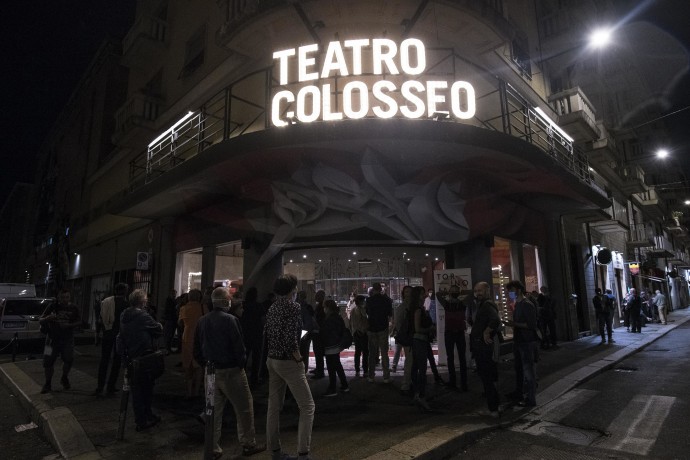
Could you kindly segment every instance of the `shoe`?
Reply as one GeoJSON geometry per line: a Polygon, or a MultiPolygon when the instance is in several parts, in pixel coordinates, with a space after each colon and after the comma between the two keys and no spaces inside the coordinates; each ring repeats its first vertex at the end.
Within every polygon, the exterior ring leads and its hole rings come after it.
{"type": "Polygon", "coordinates": [[[519,402],[518,401],[517,406],[522,407],[529,408],[537,406],[535,405],[537,404],[533,404],[525,400],[523,400],[519,402]]]}
{"type": "Polygon", "coordinates": [[[92,393],[91,392],[91,396],[101,397],[102,395],[103,390],[98,388],[92,393]]]}
{"type": "Polygon", "coordinates": [[[425,399],[417,395],[414,398],[414,402],[421,408],[427,411],[430,411],[431,409],[425,399]]]}
{"type": "Polygon", "coordinates": [[[349,393],[350,391],[350,387],[348,386],[344,386],[346,387],[341,387],[340,390],[342,393],[349,393]]]}
{"type": "Polygon", "coordinates": [[[338,393],[334,390],[327,390],[325,394],[322,396],[327,397],[334,397],[338,395],[338,393]]]}
{"type": "Polygon", "coordinates": [[[242,449],[242,455],[245,456],[249,456],[262,452],[266,450],[266,445],[264,444],[256,444],[252,446],[243,446],[242,449]]]}
{"type": "Polygon", "coordinates": [[[158,422],[151,420],[144,423],[146,424],[140,425],[136,425],[135,429],[137,433],[138,432],[144,431],[149,429],[155,426],[158,422]]]}
{"type": "Polygon", "coordinates": [[[71,386],[67,376],[63,376],[61,379],[61,384],[65,390],[67,390],[71,389],[71,386]]]}
{"type": "Polygon", "coordinates": [[[315,374],[316,372],[316,370],[314,369],[310,370],[307,372],[310,374],[315,374]]]}
{"type": "Polygon", "coordinates": [[[608,342],[610,343],[608,344],[616,343],[616,341],[611,338],[609,338],[608,342]]]}
{"type": "Polygon", "coordinates": [[[445,383],[445,382],[440,376],[436,376],[438,377],[435,377],[435,383],[438,385],[444,385],[445,383]]]}
{"type": "Polygon", "coordinates": [[[606,340],[605,339],[601,339],[600,344],[601,345],[606,343],[606,340]]]}
{"type": "Polygon", "coordinates": [[[393,365],[395,366],[392,366],[391,372],[396,373],[397,371],[397,365],[393,365]]]}
{"type": "Polygon", "coordinates": [[[40,393],[43,394],[50,393],[52,390],[51,385],[44,385],[42,388],[40,393]]]}
{"type": "Polygon", "coordinates": [[[387,384],[391,382],[390,378],[384,378],[383,381],[384,384],[387,384]]]}

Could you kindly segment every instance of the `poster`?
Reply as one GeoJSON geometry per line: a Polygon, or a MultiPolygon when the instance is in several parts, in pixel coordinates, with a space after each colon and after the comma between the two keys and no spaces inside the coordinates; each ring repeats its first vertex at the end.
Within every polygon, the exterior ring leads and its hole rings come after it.
{"type": "MultiPolygon", "coordinates": [[[[461,297],[467,295],[472,295],[473,288],[470,268],[459,268],[455,269],[434,270],[434,293],[447,293],[452,285],[457,285],[460,289],[461,297]]],[[[445,321],[445,312],[438,299],[436,302],[436,318],[437,332],[438,354],[438,365],[447,365],[447,356],[444,343],[445,321]]],[[[456,370],[460,368],[456,364],[456,370]]],[[[456,359],[459,362],[458,356],[456,359]]]]}

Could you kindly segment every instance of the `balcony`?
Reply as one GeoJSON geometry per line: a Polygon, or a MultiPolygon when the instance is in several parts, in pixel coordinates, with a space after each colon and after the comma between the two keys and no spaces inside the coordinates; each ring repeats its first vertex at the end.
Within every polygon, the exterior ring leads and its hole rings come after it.
{"type": "Polygon", "coordinates": [[[601,138],[600,131],[595,121],[595,111],[592,105],[579,87],[568,89],[549,96],[549,101],[559,117],[559,125],[577,142],[586,142],[596,140],[601,138]]]}
{"type": "Polygon", "coordinates": [[[645,174],[643,169],[638,165],[631,165],[617,169],[622,182],[620,188],[623,193],[627,195],[646,192],[649,188],[645,182],[645,174]]]}
{"type": "Polygon", "coordinates": [[[629,231],[629,238],[626,244],[629,248],[638,248],[653,247],[655,246],[653,228],[642,223],[635,223],[630,226],[629,231]]]}
{"type": "Polygon", "coordinates": [[[658,194],[655,189],[651,188],[643,192],[634,194],[633,197],[650,217],[656,220],[663,221],[668,214],[668,210],[664,201],[658,194]]]}
{"type": "Polygon", "coordinates": [[[618,155],[616,149],[616,144],[614,139],[610,137],[606,129],[600,120],[596,124],[600,134],[600,138],[594,141],[587,143],[587,156],[590,163],[596,165],[602,164],[609,165],[617,163],[618,159],[618,155]]]}
{"type": "Polygon", "coordinates": [[[282,0],[247,0],[240,5],[236,5],[231,8],[230,19],[222,24],[216,32],[215,36],[216,44],[221,47],[232,49],[231,41],[252,19],[269,10],[280,7],[286,7],[289,2],[282,0]]]}
{"type": "Polygon", "coordinates": [[[161,97],[149,96],[142,93],[136,93],[115,113],[116,124],[115,131],[113,135],[113,142],[116,144],[122,144],[127,142],[134,128],[140,127],[150,130],[153,132],[155,128],[154,123],[162,111],[163,101],[161,97]]]}
{"type": "Polygon", "coordinates": [[[152,60],[160,59],[160,57],[165,50],[166,45],[167,27],[167,21],[148,15],[144,15],[138,18],[123,40],[123,56],[122,61],[123,65],[132,68],[150,66],[152,60]]]}

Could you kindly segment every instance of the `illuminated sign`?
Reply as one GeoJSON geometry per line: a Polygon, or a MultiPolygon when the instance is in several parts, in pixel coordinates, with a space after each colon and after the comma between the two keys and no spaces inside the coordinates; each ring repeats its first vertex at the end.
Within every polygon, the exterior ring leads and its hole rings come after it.
{"type": "Polygon", "coordinates": [[[289,119],[301,122],[326,121],[363,118],[369,114],[379,118],[390,118],[400,115],[412,119],[439,114],[450,114],[459,119],[470,119],[475,115],[476,107],[474,86],[465,81],[448,82],[441,80],[421,81],[417,79],[405,80],[397,76],[419,76],[426,70],[426,52],[424,44],[417,38],[404,39],[399,45],[391,39],[360,39],[330,42],[318,66],[316,57],[319,51],[319,45],[314,44],[273,52],[273,58],[278,66],[279,84],[284,87],[290,84],[289,76],[296,74],[298,84],[344,77],[348,79],[341,90],[335,91],[335,83],[309,84],[298,88],[282,89],[272,97],[271,118],[273,125],[280,127],[289,124],[289,119]],[[364,68],[370,69],[373,75],[393,76],[397,80],[364,78],[364,68]],[[340,97],[338,110],[333,107],[333,96],[340,97]]]}

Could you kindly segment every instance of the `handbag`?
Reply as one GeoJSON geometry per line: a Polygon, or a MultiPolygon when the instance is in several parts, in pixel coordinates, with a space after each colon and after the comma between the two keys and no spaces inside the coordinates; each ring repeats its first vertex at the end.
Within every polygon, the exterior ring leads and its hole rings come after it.
{"type": "Polygon", "coordinates": [[[164,360],[165,354],[163,350],[157,350],[143,355],[139,357],[132,359],[132,367],[135,377],[135,378],[144,374],[148,374],[153,380],[159,377],[164,373],[165,367],[165,362],[164,360]]]}

